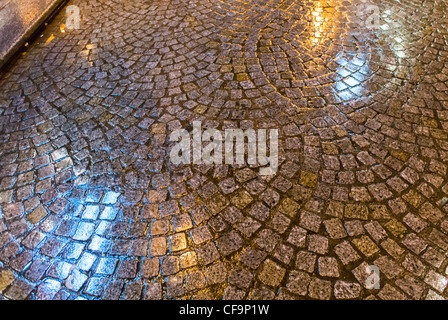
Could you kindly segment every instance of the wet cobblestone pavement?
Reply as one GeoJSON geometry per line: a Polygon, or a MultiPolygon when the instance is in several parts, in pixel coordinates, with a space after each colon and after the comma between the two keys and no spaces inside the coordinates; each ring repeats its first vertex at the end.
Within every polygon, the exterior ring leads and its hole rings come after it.
{"type": "Polygon", "coordinates": [[[213,0],[155,0],[151,1],[77,0],[67,3],[79,6],[82,18],[79,30],[64,30],[65,10],[61,11],[39,39],[0,76],[0,298],[7,299],[448,299],[448,1],[378,0],[369,3],[379,7],[381,27],[376,31],[366,27],[359,9],[363,1],[213,0]],[[257,166],[200,165],[174,166],[168,159],[170,131],[189,127],[195,119],[208,128],[279,129],[280,165],[276,176],[259,176],[257,166]],[[366,288],[366,266],[379,266],[381,289],[366,288]]]}

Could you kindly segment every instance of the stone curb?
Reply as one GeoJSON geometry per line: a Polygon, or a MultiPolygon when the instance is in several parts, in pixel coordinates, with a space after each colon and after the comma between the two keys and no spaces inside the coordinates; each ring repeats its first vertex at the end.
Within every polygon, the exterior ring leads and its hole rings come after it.
{"type": "MultiPolygon", "coordinates": [[[[34,19],[34,20],[21,34],[17,35],[13,42],[7,49],[0,53],[0,70],[2,70],[7,64],[22,47],[33,35],[44,23],[58,12],[69,0],[54,0],[38,17],[34,19]]],[[[0,6],[0,10],[6,9],[9,3],[10,2],[6,2],[0,6]]]]}

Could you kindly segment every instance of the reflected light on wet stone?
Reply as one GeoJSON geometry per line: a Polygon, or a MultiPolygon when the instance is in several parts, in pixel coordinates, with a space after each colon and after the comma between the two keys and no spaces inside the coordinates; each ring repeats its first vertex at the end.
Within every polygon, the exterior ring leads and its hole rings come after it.
{"type": "Polygon", "coordinates": [[[85,18],[78,31],[65,28],[66,11],[62,10],[41,37],[30,45],[27,52],[0,74],[0,299],[250,299],[424,299],[447,298],[448,211],[448,95],[447,6],[433,7],[430,1],[368,1],[380,7],[382,29],[367,30],[358,15],[358,1],[196,0],[187,1],[73,0],[85,18]],[[203,121],[203,128],[279,129],[279,171],[273,176],[258,176],[258,165],[173,165],[168,156],[174,143],[168,136],[177,128],[191,128],[193,121],[203,121]],[[366,266],[380,267],[380,290],[365,290],[366,266]]]}
{"type": "Polygon", "coordinates": [[[60,282],[53,279],[47,278],[40,284],[37,290],[36,297],[36,299],[41,300],[50,300],[54,298],[54,297],[61,288],[62,286],[60,282]]]}
{"type": "Polygon", "coordinates": [[[54,38],[55,38],[53,34],[46,40],[45,45],[49,45],[54,38]]]}

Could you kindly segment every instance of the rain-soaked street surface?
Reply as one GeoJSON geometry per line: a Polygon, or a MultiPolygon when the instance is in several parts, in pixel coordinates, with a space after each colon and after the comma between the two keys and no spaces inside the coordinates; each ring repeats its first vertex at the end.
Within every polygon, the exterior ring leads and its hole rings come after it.
{"type": "Polygon", "coordinates": [[[409,0],[342,1],[262,0],[76,0],[67,3],[80,7],[81,19],[79,30],[64,30],[65,9],[48,25],[44,34],[0,74],[0,298],[9,299],[448,299],[448,1],[409,0]],[[203,128],[279,129],[279,169],[276,175],[261,176],[257,165],[174,165],[169,158],[171,131],[191,126],[193,121],[202,121],[203,128]],[[364,5],[377,5],[380,21],[379,29],[366,26],[367,17],[364,5]],[[380,273],[379,288],[370,288],[368,266],[378,266],[380,273]]]}

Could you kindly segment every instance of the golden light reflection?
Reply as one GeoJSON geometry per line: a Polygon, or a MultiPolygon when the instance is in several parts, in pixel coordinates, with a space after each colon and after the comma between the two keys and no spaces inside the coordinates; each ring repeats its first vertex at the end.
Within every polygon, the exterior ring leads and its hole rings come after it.
{"type": "Polygon", "coordinates": [[[313,19],[314,29],[315,27],[314,37],[311,39],[313,43],[317,45],[322,37],[324,19],[323,14],[323,10],[321,7],[319,2],[317,2],[317,6],[312,13],[313,19]]]}
{"type": "Polygon", "coordinates": [[[52,34],[47,40],[45,43],[45,45],[47,45],[54,39],[54,35],[52,34]]]}
{"type": "Polygon", "coordinates": [[[65,33],[65,31],[66,25],[64,24],[63,23],[60,27],[60,31],[61,33],[65,33]]]}

